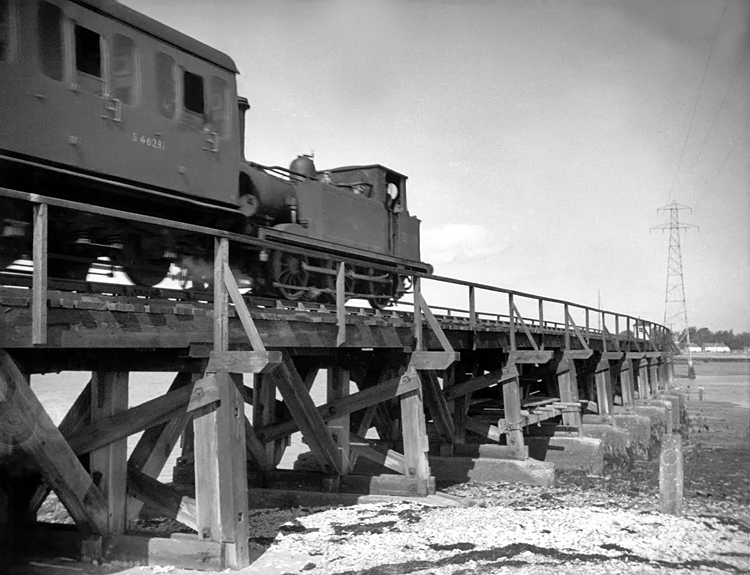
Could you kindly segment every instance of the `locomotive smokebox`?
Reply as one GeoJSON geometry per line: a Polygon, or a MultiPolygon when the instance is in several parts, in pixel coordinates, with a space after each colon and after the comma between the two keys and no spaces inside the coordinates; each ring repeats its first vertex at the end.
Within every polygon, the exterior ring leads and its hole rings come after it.
{"type": "Polygon", "coordinates": [[[248,99],[244,97],[238,97],[237,101],[239,113],[240,141],[240,146],[241,158],[245,160],[245,139],[246,117],[246,112],[250,109],[250,105],[248,99]]]}
{"type": "Polygon", "coordinates": [[[312,157],[308,155],[299,155],[292,162],[290,166],[290,171],[296,174],[309,179],[316,179],[317,175],[316,169],[312,157]]]}
{"type": "Polygon", "coordinates": [[[247,191],[257,198],[257,216],[265,220],[267,225],[276,225],[282,223],[288,223],[293,221],[292,211],[298,204],[296,191],[290,182],[271,175],[257,168],[248,166],[246,173],[241,175],[241,188],[247,186],[247,191]],[[249,175],[249,182],[243,179],[249,175]]]}

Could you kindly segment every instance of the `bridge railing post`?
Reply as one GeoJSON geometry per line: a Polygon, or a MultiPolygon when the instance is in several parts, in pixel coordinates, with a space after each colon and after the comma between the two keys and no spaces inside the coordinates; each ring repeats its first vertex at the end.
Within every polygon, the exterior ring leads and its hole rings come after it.
{"type": "Polygon", "coordinates": [[[346,299],[345,288],[345,277],[346,267],[343,261],[339,263],[336,278],[335,289],[337,320],[338,331],[337,334],[337,347],[341,346],[345,343],[346,337],[346,314],[345,303],[346,299]]]}
{"type": "Polygon", "coordinates": [[[540,336],[540,349],[544,351],[544,300],[539,297],[538,303],[539,327],[541,331],[540,336]]]}
{"type": "Polygon", "coordinates": [[[619,314],[615,314],[615,329],[614,338],[616,347],[619,351],[620,348],[619,341],[619,314]]]}
{"type": "Polygon", "coordinates": [[[39,345],[47,343],[47,300],[48,252],[48,205],[44,203],[35,203],[33,209],[33,253],[32,258],[33,262],[32,305],[32,344],[39,345]]]}
{"type": "Polygon", "coordinates": [[[515,310],[513,293],[508,293],[509,322],[510,336],[510,344],[512,352],[516,351],[516,327],[515,310]]]}
{"type": "Polygon", "coordinates": [[[413,281],[413,288],[414,294],[413,293],[415,341],[415,347],[416,351],[420,351],[424,350],[423,343],[423,327],[422,320],[423,322],[421,307],[421,278],[417,276],[414,276],[413,281]]]}
{"type": "Polygon", "coordinates": [[[469,323],[471,334],[472,339],[471,344],[472,349],[474,349],[476,344],[476,340],[477,320],[476,310],[475,289],[473,285],[469,287],[469,323]]]}

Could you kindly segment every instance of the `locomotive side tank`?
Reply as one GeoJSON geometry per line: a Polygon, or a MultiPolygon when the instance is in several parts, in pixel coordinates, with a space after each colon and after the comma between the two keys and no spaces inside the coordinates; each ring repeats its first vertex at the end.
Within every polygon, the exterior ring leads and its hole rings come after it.
{"type": "MultiPolygon", "coordinates": [[[[242,271],[257,294],[306,299],[330,298],[335,256],[423,271],[429,270],[419,256],[419,221],[406,212],[405,176],[376,164],[317,171],[311,158],[299,157],[289,169],[263,166],[246,160],[243,145],[247,100],[236,95],[236,65],[230,57],[112,0],[0,0],[0,111],[3,129],[0,133],[0,186],[202,225],[267,239],[274,250],[248,249],[234,258],[233,266],[242,271]],[[331,255],[312,258],[295,255],[293,247],[313,247],[331,255]]],[[[125,272],[137,285],[156,285],[175,263],[190,273],[188,262],[211,260],[212,242],[168,229],[56,208],[50,212],[50,276],[85,281],[91,263],[97,259],[125,272]]],[[[31,215],[27,204],[0,195],[0,270],[31,252],[31,215]]],[[[401,293],[402,278],[397,274],[379,274],[366,263],[349,271],[347,290],[380,306],[401,293]]]]}

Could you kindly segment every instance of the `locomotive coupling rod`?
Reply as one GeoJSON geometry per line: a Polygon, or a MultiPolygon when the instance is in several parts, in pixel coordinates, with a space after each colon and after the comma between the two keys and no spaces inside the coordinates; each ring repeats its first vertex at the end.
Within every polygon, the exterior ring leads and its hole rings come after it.
{"type": "MultiPolygon", "coordinates": [[[[384,283],[390,283],[390,275],[386,274],[374,276],[359,274],[347,269],[345,274],[347,278],[384,283]]],[[[335,269],[324,268],[307,264],[304,261],[300,263],[304,271],[325,274],[333,276],[337,276],[337,270],[335,269]]]]}
{"type": "Polygon", "coordinates": [[[377,276],[364,275],[360,274],[352,273],[349,277],[355,279],[374,282],[387,284],[391,282],[390,277],[388,274],[377,276]]]}
{"type": "Polygon", "coordinates": [[[307,264],[306,262],[302,261],[301,264],[302,269],[306,271],[311,272],[325,274],[335,276],[338,274],[337,269],[333,268],[324,268],[307,264]]]}

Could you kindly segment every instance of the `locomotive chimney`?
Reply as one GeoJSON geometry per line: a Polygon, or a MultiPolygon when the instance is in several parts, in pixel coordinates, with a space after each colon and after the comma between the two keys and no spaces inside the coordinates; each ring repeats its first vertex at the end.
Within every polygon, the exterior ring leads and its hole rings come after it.
{"type": "Polygon", "coordinates": [[[239,112],[240,142],[241,156],[242,160],[245,160],[245,136],[246,116],[246,112],[250,109],[250,105],[248,99],[244,97],[238,97],[237,101],[239,112]]]}

